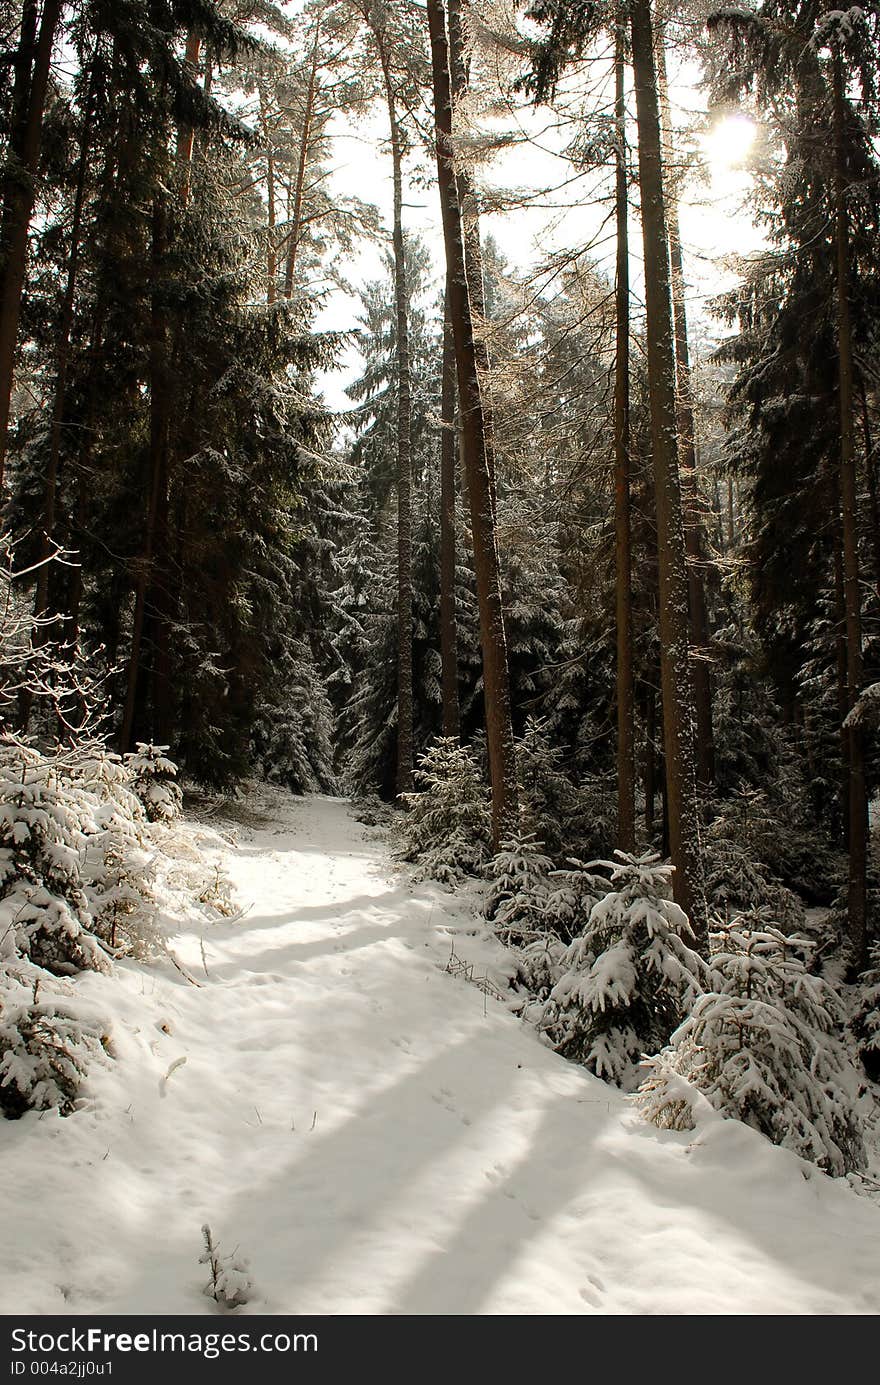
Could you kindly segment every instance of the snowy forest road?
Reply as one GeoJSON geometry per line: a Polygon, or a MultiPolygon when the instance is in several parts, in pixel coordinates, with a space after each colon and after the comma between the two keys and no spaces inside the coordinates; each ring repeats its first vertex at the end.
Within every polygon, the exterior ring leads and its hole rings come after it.
{"type": "Polygon", "coordinates": [[[718,1120],[689,1135],[658,1132],[616,1091],[551,1052],[498,1001],[443,972],[452,948],[479,971],[504,965],[499,945],[481,936],[466,892],[459,897],[395,871],[380,833],[354,821],[347,802],[259,789],[228,845],[213,847],[245,913],[172,939],[175,955],[201,983],[193,987],[168,964],[120,963],[111,978],[86,973],[75,983],[80,993],[112,1015],[116,1060],[94,1066],[84,1107],[69,1119],[33,1113],[0,1126],[5,1177],[3,1313],[211,1313],[200,1227],[208,1224],[221,1255],[249,1261],[237,1282],[252,1281],[242,1314],[660,1314],[875,1313],[880,1311],[880,1209],[737,1123],[718,1120]]]}

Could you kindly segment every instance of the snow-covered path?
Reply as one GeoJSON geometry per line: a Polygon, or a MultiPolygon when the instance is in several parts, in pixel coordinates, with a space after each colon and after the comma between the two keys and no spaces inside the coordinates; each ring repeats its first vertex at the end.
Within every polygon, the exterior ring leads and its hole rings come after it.
{"type": "Polygon", "coordinates": [[[4,1187],[2,1313],[207,1313],[199,1228],[208,1222],[223,1251],[249,1258],[255,1292],[244,1313],[416,1314],[875,1313],[880,1311],[880,1209],[736,1124],[718,1121],[693,1138],[646,1127],[620,1095],[543,1047],[501,1004],[443,971],[452,932],[459,955],[482,956],[464,905],[434,886],[413,886],[393,872],[374,833],[355,822],[339,799],[295,799],[267,789],[256,804],[265,821],[245,831],[223,857],[247,914],[173,941],[175,953],[202,983],[197,989],[170,968],[124,964],[113,979],[85,976],[76,984],[106,1010],[113,1007],[117,1061],[92,1070],[89,1106],[68,1120],[33,1115],[0,1126],[4,1187]]]}

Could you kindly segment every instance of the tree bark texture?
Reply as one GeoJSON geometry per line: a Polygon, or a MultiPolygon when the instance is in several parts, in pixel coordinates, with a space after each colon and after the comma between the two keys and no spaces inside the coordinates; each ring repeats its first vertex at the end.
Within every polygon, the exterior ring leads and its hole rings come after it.
{"type": "Polygon", "coordinates": [[[462,448],[470,506],[480,624],[489,764],[492,789],[492,834],[494,847],[518,829],[518,792],[506,644],[491,475],[487,460],[483,409],[467,279],[461,213],[452,156],[452,106],[444,0],[426,0],[431,47],[438,178],[446,253],[450,316],[455,348],[460,407],[462,448]]]}
{"type": "Polygon", "coordinates": [[[455,593],[456,549],[455,513],[456,509],[456,461],[458,448],[455,424],[456,390],[455,386],[456,366],[454,345],[449,308],[449,292],[447,287],[445,298],[441,394],[440,472],[440,633],[441,655],[442,719],[443,735],[457,739],[460,731],[460,713],[458,691],[457,623],[455,593]]]}
{"type": "Polygon", "coordinates": [[[306,174],[311,136],[311,130],[316,100],[319,53],[320,29],[316,27],[311,56],[309,77],[298,161],[287,235],[287,251],[285,271],[284,298],[290,300],[293,296],[296,262],[299,243],[306,174]]]}
{"type": "MultiPolygon", "coordinates": [[[[851,710],[862,689],[863,670],[860,576],[859,568],[854,413],[854,372],[850,293],[849,245],[844,144],[845,101],[843,67],[839,51],[833,57],[834,182],[840,429],[840,494],[842,522],[848,706],[851,710]]],[[[857,725],[848,727],[848,832],[849,850],[848,919],[853,968],[860,971],[867,961],[866,906],[867,844],[868,821],[863,730],[857,725]]]]}
{"type": "MultiPolygon", "coordinates": [[[[695,406],[690,359],[677,185],[674,181],[667,199],[672,301],[675,338],[681,487],[687,561],[689,604],[689,630],[696,719],[698,781],[704,791],[710,790],[715,778],[711,680],[708,656],[710,639],[708,613],[705,591],[706,543],[697,474],[695,406]]],[[[657,65],[662,121],[669,158],[675,156],[666,70],[664,30],[659,26],[657,37],[657,65]]]]}
{"type": "MultiPolygon", "coordinates": [[[[178,132],[175,159],[180,197],[184,206],[188,204],[191,188],[192,160],[194,141],[194,128],[190,125],[183,125],[178,132]]],[[[197,69],[201,48],[201,37],[196,31],[190,30],[187,37],[185,53],[185,61],[195,75],[197,69]]]]}
{"type": "Polygon", "coordinates": [[[617,754],[618,803],[617,834],[619,849],[630,853],[635,847],[635,759],[630,486],[629,307],[628,176],[626,146],[625,75],[625,50],[623,32],[618,32],[615,59],[616,192],[617,259],[616,264],[616,328],[614,410],[614,484],[615,506],[617,754]]]}
{"type": "MultiPolygon", "coordinates": [[[[464,241],[465,264],[483,406],[486,455],[492,490],[492,503],[496,506],[495,422],[491,393],[491,359],[487,337],[485,294],[478,197],[473,175],[469,167],[462,165],[456,173],[464,241]]],[[[448,0],[448,26],[450,77],[453,104],[465,96],[469,86],[469,75],[464,53],[464,37],[461,0],[448,0]]]]}
{"type": "Polygon", "coordinates": [[[402,138],[388,52],[384,33],[376,32],[376,38],[383,74],[390,131],[393,177],[393,241],[396,343],[397,404],[397,657],[398,674],[396,791],[398,796],[411,790],[414,755],[413,724],[412,591],[412,532],[411,509],[412,482],[411,433],[411,389],[409,335],[409,301],[402,216],[402,138]]]}
{"type": "Polygon", "coordinates": [[[53,47],[62,9],[62,0],[44,0],[37,31],[35,3],[25,0],[22,10],[22,24],[13,89],[13,127],[4,179],[2,219],[0,223],[0,263],[2,267],[0,286],[0,488],[3,484],[20,310],[26,272],[28,232],[35,205],[37,175],[53,47]]]}
{"type": "Polygon", "coordinates": [[[688,586],[678,455],[675,348],[661,145],[661,131],[650,0],[631,0],[632,51],[639,141],[639,165],[644,251],[647,322],[647,354],[657,527],[661,664],[666,793],[671,857],[675,868],[673,885],[675,899],[688,915],[699,940],[704,940],[706,926],[696,776],[696,755],[692,684],[688,639],[688,586]]]}

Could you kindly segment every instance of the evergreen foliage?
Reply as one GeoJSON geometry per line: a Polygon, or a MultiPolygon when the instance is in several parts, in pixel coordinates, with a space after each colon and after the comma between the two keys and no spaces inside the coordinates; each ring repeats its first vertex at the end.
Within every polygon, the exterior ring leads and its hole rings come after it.
{"type": "Polygon", "coordinates": [[[713,938],[706,988],[665,1049],[645,1063],[649,1072],[638,1093],[647,1118],[668,1129],[694,1128],[694,1090],[703,1094],[716,1110],[753,1126],[774,1141],[837,1176],[864,1166],[865,1154],[861,1124],[856,1107],[856,1077],[839,1037],[844,1016],[841,1002],[829,984],[808,971],[812,945],[805,937],[787,935],[774,926],[769,909],[741,915],[713,938]]]}
{"type": "Polygon", "coordinates": [[[671,869],[652,852],[639,857],[618,853],[618,861],[600,863],[610,870],[612,889],[593,905],[584,931],[570,943],[562,963],[563,973],[551,992],[540,1023],[560,1053],[583,1063],[598,1075],[627,1088],[635,1086],[640,1058],[665,1041],[702,988],[706,965],[684,940],[692,934],[687,918],[670,897],[671,869]]]}
{"type": "Polygon", "coordinates": [[[18,1119],[28,1110],[57,1109],[62,1116],[73,1111],[79,1088],[91,1062],[107,1050],[110,1038],[98,1028],[66,1010],[63,998],[54,995],[43,1001],[32,998],[25,978],[4,967],[2,974],[3,1003],[0,1018],[0,1110],[6,1119],[18,1119]]]}
{"type": "Polygon", "coordinates": [[[875,1082],[880,1081],[880,948],[876,944],[872,949],[868,968],[858,979],[854,999],[854,1007],[850,1023],[850,1028],[855,1039],[858,1056],[868,1076],[875,1082]]]}
{"type": "Polygon", "coordinates": [[[420,756],[414,776],[416,790],[402,796],[407,812],[400,826],[402,859],[417,862],[419,875],[433,878],[453,886],[467,876],[478,874],[490,857],[491,822],[489,796],[481,768],[473,751],[450,738],[440,737],[420,756]]]}
{"type": "Polygon", "coordinates": [[[544,918],[549,887],[549,874],[554,862],[543,853],[541,842],[530,835],[505,842],[486,867],[486,874],[491,883],[484,905],[484,916],[493,922],[495,931],[504,943],[521,945],[545,929],[544,918]]]}

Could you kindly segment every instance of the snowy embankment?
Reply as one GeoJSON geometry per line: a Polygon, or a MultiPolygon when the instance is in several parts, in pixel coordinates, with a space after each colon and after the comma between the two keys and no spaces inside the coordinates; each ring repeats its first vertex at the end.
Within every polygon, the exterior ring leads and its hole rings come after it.
{"type": "Polygon", "coordinates": [[[695,1135],[670,1134],[645,1125],[623,1096],[551,1052],[498,1001],[443,971],[452,950],[482,971],[504,961],[500,948],[475,936],[466,900],[396,874],[376,833],[354,821],[345,802],[263,790],[251,802],[250,826],[221,827],[214,851],[234,882],[244,914],[172,939],[175,955],[201,984],[194,986],[169,964],[119,963],[112,978],[84,973],[75,987],[111,1018],[116,1059],[93,1066],[84,1107],[67,1120],[48,1112],[0,1124],[4,1177],[2,1313],[210,1313],[200,1227],[208,1223],[221,1251],[247,1257],[254,1288],[242,1314],[607,1314],[880,1313],[880,1208],[734,1122],[711,1121],[695,1135]]]}

